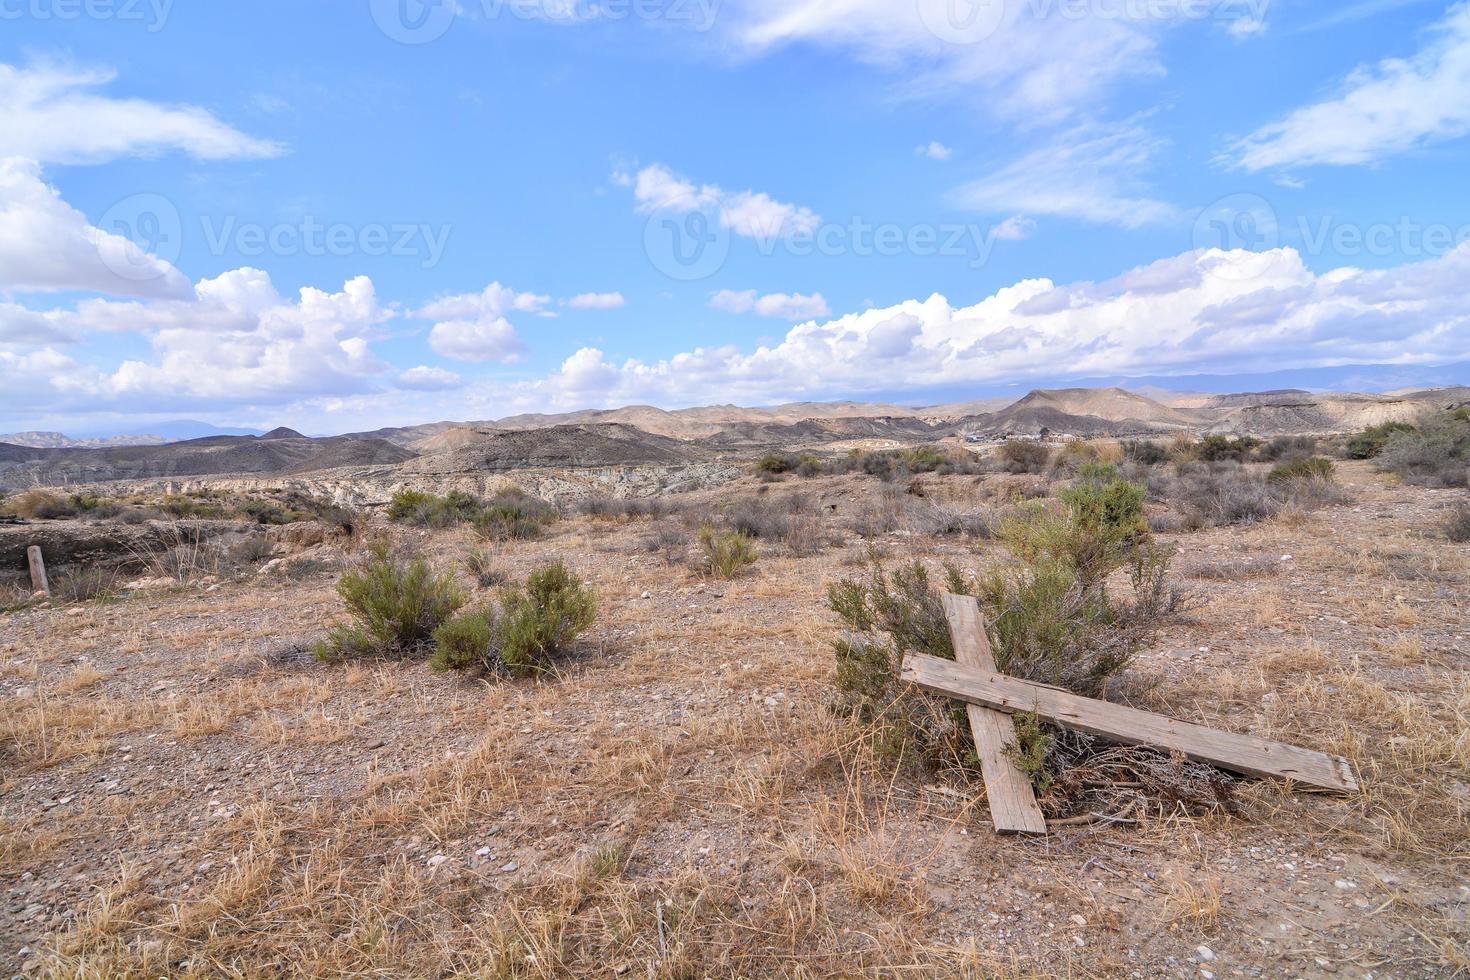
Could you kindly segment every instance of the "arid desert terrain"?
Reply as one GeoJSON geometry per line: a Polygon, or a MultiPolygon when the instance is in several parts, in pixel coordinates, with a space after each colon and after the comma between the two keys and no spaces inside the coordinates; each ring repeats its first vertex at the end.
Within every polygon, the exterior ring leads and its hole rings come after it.
{"type": "Polygon", "coordinates": [[[318,440],[289,431],[137,447],[0,444],[0,972],[26,976],[941,977],[1448,977],[1470,973],[1470,421],[1466,388],[1366,396],[1170,396],[1109,390],[1035,392],[1016,402],[915,408],[852,405],[616,412],[427,426],[318,440]],[[1361,788],[1346,794],[1235,774],[1155,748],[1119,746],[1017,714],[1046,835],[997,836],[969,737],[952,701],[911,691],[893,673],[904,651],[953,656],[932,617],[942,587],[977,596],[1003,670],[1171,717],[1343,756],[1361,788]],[[35,595],[25,555],[32,544],[44,552],[51,595],[35,595]]]}

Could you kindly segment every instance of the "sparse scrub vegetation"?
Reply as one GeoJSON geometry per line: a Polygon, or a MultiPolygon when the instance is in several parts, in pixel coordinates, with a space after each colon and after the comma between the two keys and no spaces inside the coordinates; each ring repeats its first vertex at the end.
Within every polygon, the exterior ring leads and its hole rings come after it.
{"type": "Polygon", "coordinates": [[[1313,456],[1318,450],[1318,439],[1313,436],[1278,436],[1271,439],[1259,448],[1258,455],[1264,461],[1272,462],[1313,456]]]}
{"type": "Polygon", "coordinates": [[[385,544],[375,543],[355,567],[344,573],[336,589],[347,606],[352,621],[333,627],[326,638],[314,647],[318,658],[327,661],[371,657],[407,657],[425,652],[435,630],[464,605],[467,597],[452,574],[436,573],[423,558],[406,560],[393,554],[385,544]]]}
{"type": "Polygon", "coordinates": [[[1262,445],[1261,440],[1250,436],[1232,436],[1221,434],[1209,434],[1192,444],[1187,443],[1180,447],[1176,452],[1180,459],[1193,459],[1207,463],[1230,462],[1241,463],[1249,459],[1252,453],[1262,445]]]}
{"type": "Polygon", "coordinates": [[[1274,466],[1266,476],[1266,482],[1274,484],[1287,484],[1297,481],[1313,480],[1330,481],[1335,479],[1336,466],[1330,460],[1320,456],[1314,457],[1297,458],[1274,466]]]}
{"type": "MultiPolygon", "coordinates": [[[[1093,695],[1102,693],[1177,607],[1179,598],[1167,579],[1172,553],[1153,544],[1142,520],[1142,489],[1111,477],[1100,466],[1065,494],[1058,506],[1028,505],[1004,521],[999,534],[1013,557],[972,579],[953,565],[945,566],[945,590],[979,597],[984,609],[998,668],[1004,673],[1093,695]],[[1104,584],[1111,571],[1130,569],[1131,594],[1124,598],[1111,595],[1104,584]]],[[[837,707],[880,727],[880,739],[891,748],[915,747],[932,759],[954,763],[965,757],[969,730],[956,722],[954,705],[905,689],[896,679],[903,654],[914,651],[951,659],[953,652],[939,594],[926,567],[916,562],[889,573],[875,562],[867,581],[846,579],[829,588],[828,603],[848,631],[837,643],[837,707]]]]}
{"type": "Polygon", "coordinates": [[[479,588],[487,588],[504,583],[506,574],[500,569],[494,552],[484,548],[474,548],[467,552],[461,560],[462,565],[474,579],[479,588]]]}
{"type": "Polygon", "coordinates": [[[703,570],[716,577],[727,579],[732,578],[757,561],[758,555],[753,538],[738,530],[718,530],[714,525],[706,524],[698,532],[698,542],[703,570]]]}
{"type": "Polygon", "coordinates": [[[109,599],[116,595],[118,587],[117,576],[115,572],[99,568],[82,568],[62,577],[52,586],[53,598],[63,602],[84,602],[109,599]]]}
{"type": "Polygon", "coordinates": [[[1458,412],[1437,412],[1422,417],[1415,429],[1391,432],[1386,444],[1376,458],[1376,465],[1382,469],[1396,474],[1407,483],[1431,487],[1465,486],[1470,465],[1470,420],[1462,409],[1458,412]]]}
{"type": "Polygon", "coordinates": [[[1013,474],[1029,474],[1038,475],[1046,472],[1052,461],[1052,452],[1045,444],[1035,441],[1012,439],[1001,445],[997,451],[997,456],[1004,471],[1013,474]]]}
{"type": "Polygon", "coordinates": [[[1470,502],[1461,501],[1452,508],[1444,523],[1444,531],[1449,540],[1456,543],[1463,543],[1470,542],[1470,502]]]}
{"type": "Polygon", "coordinates": [[[1363,460],[1377,457],[1396,433],[1407,433],[1415,431],[1414,426],[1403,422],[1388,422],[1368,428],[1348,439],[1345,446],[1345,453],[1349,458],[1363,460]]]}
{"type": "Polygon", "coordinates": [[[485,500],[460,490],[451,490],[442,496],[410,489],[399,490],[393,496],[387,511],[389,520],[413,526],[443,528],[468,523],[485,539],[495,541],[533,538],[539,536],[545,526],[560,517],[555,507],[516,488],[506,488],[485,500]]]}
{"type": "Polygon", "coordinates": [[[433,670],[504,669],[516,676],[531,676],[545,671],[597,617],[595,595],[558,560],[534,570],[523,586],[503,588],[497,608],[486,606],[463,612],[439,626],[432,636],[435,648],[429,662],[433,670]]]}

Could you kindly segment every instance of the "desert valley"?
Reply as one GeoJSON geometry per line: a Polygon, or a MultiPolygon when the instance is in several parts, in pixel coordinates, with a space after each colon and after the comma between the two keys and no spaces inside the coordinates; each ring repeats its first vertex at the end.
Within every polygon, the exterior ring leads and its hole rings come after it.
{"type": "Polygon", "coordinates": [[[1015,401],[916,408],[852,403],[585,412],[309,438],[291,430],[124,447],[0,446],[0,889],[0,966],[22,976],[1006,976],[1447,976],[1469,969],[1470,690],[1467,686],[1470,388],[1350,396],[1293,391],[1216,396],[1099,389],[1037,390],[1015,401]],[[1067,728],[1019,709],[1015,756],[1045,821],[1040,833],[1002,836],[959,702],[917,691],[896,673],[905,654],[955,657],[938,599],[946,591],[976,596],[1000,671],[1160,715],[1342,756],[1355,790],[1329,793],[1067,728]],[[26,556],[43,553],[46,591],[36,592],[26,556]]]}

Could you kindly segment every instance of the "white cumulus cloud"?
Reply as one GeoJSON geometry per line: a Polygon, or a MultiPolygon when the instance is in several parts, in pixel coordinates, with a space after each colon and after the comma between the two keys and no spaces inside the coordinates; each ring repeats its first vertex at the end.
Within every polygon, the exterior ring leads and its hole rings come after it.
{"type": "Polygon", "coordinates": [[[831,314],[825,298],[819,293],[809,295],[777,293],[760,295],[754,290],[739,291],[722,289],[712,295],[708,304],[711,308],[735,314],[755,313],[762,316],[780,318],[796,321],[823,317],[831,314]]]}
{"type": "Polygon", "coordinates": [[[186,277],[166,261],[144,251],[128,239],[93,226],[83,214],[65,202],[58,191],[43,180],[40,164],[25,157],[0,158],[0,289],[18,292],[76,290],[131,296],[184,296],[192,290],[186,277]]]}
{"type": "MultiPolygon", "coordinates": [[[[794,326],[779,343],[745,351],[732,346],[693,349],[658,360],[612,360],[598,348],[581,349],[556,373],[516,389],[521,403],[563,408],[649,402],[673,406],[729,401],[751,404],[891,391],[898,385],[944,385],[1043,378],[1165,373],[1233,373],[1354,364],[1434,364],[1462,358],[1470,345],[1470,317],[1462,303],[1463,282],[1470,281],[1469,242],[1442,256],[1388,270],[1344,268],[1317,275],[1289,247],[1265,252],[1198,250],[1142,266],[1106,281],[1058,285],[1046,279],[1022,280],[968,306],[956,306],[941,295],[794,326]]],[[[720,301],[743,308],[749,296],[731,292],[720,301]]]]}
{"type": "Polygon", "coordinates": [[[1435,142],[1461,137],[1470,132],[1470,5],[1456,4],[1432,30],[1427,44],[1410,58],[1386,58],[1376,65],[1362,67],[1350,74],[1333,97],[1298,108],[1281,119],[1260,128],[1233,146],[1224,160],[1234,167],[1251,172],[1297,166],[1367,164],[1435,142]]]}
{"type": "Polygon", "coordinates": [[[514,313],[550,315],[547,308],[552,301],[549,296],[514,290],[495,281],[480,292],[454,295],[435,300],[417,311],[417,317],[438,321],[430,328],[429,347],[443,356],[467,362],[495,361],[509,363],[519,359],[526,350],[508,316],[514,313]]]}
{"type": "Polygon", "coordinates": [[[807,207],[779,201],[765,193],[751,190],[731,192],[713,184],[697,185],[659,162],[640,169],[634,177],[621,172],[614,174],[614,183],[632,187],[638,211],[645,213],[664,211],[679,213],[707,210],[717,213],[720,224],[735,234],[766,241],[785,236],[812,233],[820,226],[821,217],[807,207]]]}
{"type": "Polygon", "coordinates": [[[450,390],[460,387],[463,383],[462,377],[454,372],[429,366],[421,365],[401,372],[396,380],[399,387],[419,391],[439,391],[450,390]]]}
{"type": "Polygon", "coordinates": [[[0,156],[21,156],[45,162],[68,163],[92,163],[132,155],[149,155],[171,150],[181,151],[200,160],[214,160],[275,157],[285,151],[281,144],[245,135],[202,108],[188,105],[166,105],[142,99],[111,97],[100,90],[114,81],[117,73],[109,69],[40,64],[23,67],[0,63],[0,156]]]}
{"type": "Polygon", "coordinates": [[[622,292],[615,292],[601,293],[585,293],[574,296],[565,301],[565,305],[572,309],[587,310],[609,310],[621,308],[627,304],[622,292]]]}

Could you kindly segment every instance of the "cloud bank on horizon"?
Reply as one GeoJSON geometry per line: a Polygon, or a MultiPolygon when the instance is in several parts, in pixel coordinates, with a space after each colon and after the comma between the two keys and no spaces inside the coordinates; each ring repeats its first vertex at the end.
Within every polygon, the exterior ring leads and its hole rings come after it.
{"type": "MultiPolygon", "coordinates": [[[[258,263],[237,236],[202,251],[172,199],[196,184],[242,201],[238,211],[295,214],[303,173],[327,186],[352,178],[316,168],[310,102],[253,93],[233,112],[128,90],[128,69],[59,60],[0,63],[0,391],[0,430],[116,416],[192,414],[235,423],[310,418],[322,429],[643,403],[675,406],[851,397],[1071,376],[1240,373],[1370,364],[1431,365],[1463,361],[1470,348],[1470,213],[1460,192],[1470,117],[1470,4],[1440,5],[1373,55],[1368,31],[1350,65],[1328,56],[1289,104],[1242,96],[1237,128],[1207,132],[1193,169],[1223,192],[1204,208],[1164,175],[1197,130],[1172,130],[1167,108],[1130,106],[1125,93],[1180,69],[1172,51],[1186,35],[1244,52],[1290,33],[1263,3],[1223,0],[1204,18],[1123,5],[1124,16],[1071,15],[1045,4],[982,3],[964,23],[949,22],[950,0],[819,2],[730,1],[700,35],[703,64],[665,63],[696,78],[730,74],[722,111],[753,115],[767,77],[819,52],[829,92],[873,100],[867,109],[823,120],[836,143],[885,144],[872,176],[774,132],[800,116],[769,121],[789,167],[743,153],[713,162],[707,147],[644,136],[662,151],[647,162],[592,138],[573,173],[590,175],[585,199],[521,224],[501,219],[508,205],[465,220],[498,227],[494,244],[446,266],[403,271],[415,224],[385,224],[383,240],[361,216],[326,228],[318,252],[299,224],[263,227],[258,263]],[[1415,218],[1385,214],[1374,200],[1387,167],[1420,168],[1415,218]],[[107,203],[143,198],[159,187],[174,223],[158,229],[107,203]],[[322,265],[364,263],[384,254],[382,267],[324,279],[322,265]],[[1326,205],[1281,207],[1279,194],[1314,194],[1323,183],[1326,205]],[[286,107],[305,118],[288,138],[279,131],[286,107]]],[[[560,32],[615,29],[595,7],[501,23],[465,5],[453,31],[529,31],[550,48],[573,43],[560,32]]],[[[538,165],[566,196],[567,145],[538,165]]],[[[1289,43],[1327,46],[1329,29],[1317,24],[1289,43]]],[[[449,32],[438,45],[485,43],[478,34],[449,32]]],[[[671,32],[663,23],[646,32],[656,52],[671,32]]]]}

